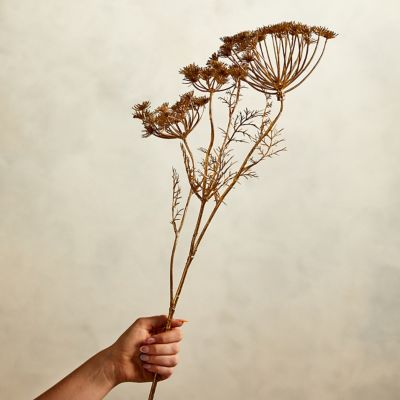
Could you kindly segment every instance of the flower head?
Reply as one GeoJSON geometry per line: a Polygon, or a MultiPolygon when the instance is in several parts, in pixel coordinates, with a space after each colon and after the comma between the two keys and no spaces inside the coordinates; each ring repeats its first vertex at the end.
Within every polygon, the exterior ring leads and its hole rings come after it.
{"type": "Polygon", "coordinates": [[[259,91],[269,95],[274,94],[279,100],[283,99],[285,93],[289,92],[301,84],[313,71],[321,58],[325,49],[326,41],[337,36],[334,32],[322,27],[312,26],[294,22],[284,22],[273,25],[265,26],[252,31],[244,31],[231,36],[221,38],[223,43],[218,52],[218,56],[229,59],[237,67],[242,68],[245,75],[244,79],[250,86],[259,91]]]}
{"type": "Polygon", "coordinates": [[[245,70],[234,65],[229,65],[219,60],[220,56],[215,52],[208,60],[205,67],[200,67],[193,63],[183,68],[179,71],[184,77],[184,82],[193,85],[197,90],[210,93],[224,91],[233,86],[238,79],[243,79],[245,75],[245,70]]]}
{"type": "Polygon", "coordinates": [[[167,139],[185,139],[189,133],[193,130],[200,120],[204,107],[210,100],[206,97],[195,97],[193,91],[181,95],[179,100],[171,106],[167,103],[163,103],[152,111],[150,109],[150,101],[145,101],[132,107],[134,111],[133,117],[142,120],[144,131],[143,137],[154,136],[167,139]]]}

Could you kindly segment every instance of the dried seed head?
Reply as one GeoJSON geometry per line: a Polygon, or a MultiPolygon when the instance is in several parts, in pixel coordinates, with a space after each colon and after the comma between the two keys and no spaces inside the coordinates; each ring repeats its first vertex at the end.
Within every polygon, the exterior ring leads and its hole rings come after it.
{"type": "Polygon", "coordinates": [[[160,106],[155,109],[156,112],[163,113],[167,113],[169,110],[169,103],[165,102],[167,103],[164,103],[160,106]]]}
{"type": "MultiPolygon", "coordinates": [[[[231,42],[226,41],[219,49],[218,54],[221,57],[228,57],[232,55],[233,45],[233,43],[231,42]]],[[[222,38],[221,40],[223,40],[222,38]]]]}
{"type": "Polygon", "coordinates": [[[179,72],[184,75],[184,82],[192,85],[198,90],[204,92],[216,92],[228,89],[224,85],[229,83],[230,74],[228,65],[218,60],[219,56],[215,52],[208,60],[205,67],[200,67],[195,64],[191,64],[181,69],[179,72]]]}
{"type": "Polygon", "coordinates": [[[223,85],[228,82],[229,78],[229,70],[228,65],[224,63],[217,60],[218,59],[210,58],[207,63],[207,65],[206,69],[210,70],[211,77],[214,78],[218,85],[223,85]]]}
{"type": "Polygon", "coordinates": [[[214,52],[210,57],[208,61],[207,60],[207,65],[210,65],[208,64],[214,61],[218,61],[219,57],[218,53],[214,52]]]}
{"type": "Polygon", "coordinates": [[[337,35],[336,33],[323,27],[315,26],[311,28],[313,29],[312,30],[316,35],[321,36],[328,40],[329,39],[335,38],[337,35]]]}
{"type": "Polygon", "coordinates": [[[193,99],[193,103],[198,107],[203,107],[209,102],[209,98],[205,96],[201,96],[203,97],[194,97],[193,99]]]}
{"type": "Polygon", "coordinates": [[[247,65],[239,66],[233,65],[229,67],[229,72],[231,76],[234,81],[243,80],[246,78],[247,74],[247,65]]]}
{"type": "Polygon", "coordinates": [[[242,60],[246,63],[249,63],[253,61],[254,61],[255,58],[253,53],[249,51],[245,52],[242,56],[242,60]]]}
{"type": "Polygon", "coordinates": [[[244,31],[231,36],[221,38],[223,43],[218,52],[219,57],[229,59],[233,65],[243,69],[247,65],[245,81],[256,90],[269,95],[275,94],[279,100],[283,99],[284,94],[292,90],[301,84],[315,68],[323,54],[327,40],[336,37],[335,33],[323,27],[311,26],[295,22],[282,22],[277,24],[261,27],[253,31],[244,31]]]}
{"type": "Polygon", "coordinates": [[[201,72],[201,68],[197,65],[193,63],[183,68],[179,71],[179,73],[184,75],[184,79],[189,83],[195,83],[199,81],[201,72]]]}
{"type": "Polygon", "coordinates": [[[312,34],[323,37],[327,39],[331,39],[337,36],[337,34],[325,28],[316,26],[309,26],[301,23],[293,22],[282,22],[277,24],[260,27],[252,31],[243,31],[231,36],[222,37],[221,40],[223,44],[220,48],[218,54],[221,57],[226,57],[231,55],[232,50],[238,53],[245,52],[253,49],[257,43],[265,40],[267,35],[270,35],[282,38],[288,35],[295,36],[301,36],[305,39],[311,40],[312,34]]]}
{"type": "Polygon", "coordinates": [[[150,102],[148,101],[144,101],[141,103],[137,104],[134,106],[133,107],[134,110],[138,112],[142,112],[146,110],[150,107],[150,102]]]}
{"type": "Polygon", "coordinates": [[[207,97],[195,97],[193,91],[180,95],[180,99],[171,106],[167,103],[163,103],[152,111],[150,111],[150,102],[144,102],[133,106],[134,112],[133,117],[141,119],[144,127],[143,136],[146,137],[153,135],[161,138],[172,139],[176,138],[183,139],[192,131],[199,121],[201,117],[201,112],[209,100],[207,97]]]}

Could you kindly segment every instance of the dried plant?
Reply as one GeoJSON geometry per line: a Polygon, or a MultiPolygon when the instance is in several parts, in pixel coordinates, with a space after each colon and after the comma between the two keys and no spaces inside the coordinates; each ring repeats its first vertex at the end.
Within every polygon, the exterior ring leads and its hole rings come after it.
{"type": "MultiPolygon", "coordinates": [[[[167,102],[152,110],[148,101],[135,105],[133,117],[141,120],[144,128],[143,137],[155,136],[165,139],[179,139],[189,189],[183,205],[179,174],[174,168],[172,173],[173,187],[171,215],[174,237],[170,260],[170,293],[168,319],[165,329],[169,329],[188,271],[203,238],[214,216],[230,191],[241,180],[256,177],[255,167],[262,161],[276,155],[285,150],[280,130],[276,126],[283,110],[285,94],[298,87],[313,72],[324,53],[327,41],[335,37],[335,33],[325,28],[292,22],[284,22],[221,38],[223,43],[217,52],[211,55],[204,68],[192,63],[179,71],[184,77],[184,82],[205,95],[196,97],[193,90],[185,94],[171,107],[167,102]],[[174,263],[178,242],[193,195],[199,200],[199,207],[183,270],[175,290],[174,284],[174,263]],[[200,149],[199,159],[196,163],[188,138],[201,119],[207,107],[210,133],[207,146],[200,149]],[[242,91],[247,87],[262,93],[265,102],[262,110],[237,109],[243,96],[242,91]],[[227,125],[217,132],[214,119],[215,104],[218,100],[227,110],[227,125]],[[246,146],[245,156],[241,161],[235,158],[235,146],[246,146]],[[274,95],[280,109],[272,119],[271,113],[274,95]],[[207,216],[206,206],[211,199],[214,203],[207,216]]],[[[149,396],[150,400],[154,398],[157,382],[157,374],[155,374],[149,396]]]]}

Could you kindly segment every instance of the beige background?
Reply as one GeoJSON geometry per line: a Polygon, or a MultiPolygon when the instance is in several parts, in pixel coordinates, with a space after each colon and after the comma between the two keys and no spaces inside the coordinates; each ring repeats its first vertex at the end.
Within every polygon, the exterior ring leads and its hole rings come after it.
{"type": "MultiPolygon", "coordinates": [[[[394,400],[400,397],[400,191],[398,112],[399,108],[399,8],[397,1],[238,1],[121,1],[1,0],[0,5],[0,191],[0,246],[1,268],[0,293],[0,397],[8,400],[34,397],[100,349],[110,344],[136,317],[167,312],[167,263],[173,235],[170,225],[170,167],[182,167],[176,143],[140,138],[141,125],[131,119],[131,105],[148,98],[155,104],[174,100],[185,91],[177,69],[194,61],[202,64],[219,45],[218,37],[284,20],[294,20],[327,26],[341,35],[329,45],[322,63],[306,83],[287,97],[285,113],[281,122],[288,151],[259,167],[259,178],[236,189],[212,225],[188,277],[176,315],[188,318],[180,363],[173,378],[159,386],[159,399],[394,400]]],[[[109,394],[108,399],[145,399],[150,385],[124,384],[109,394]]]]}

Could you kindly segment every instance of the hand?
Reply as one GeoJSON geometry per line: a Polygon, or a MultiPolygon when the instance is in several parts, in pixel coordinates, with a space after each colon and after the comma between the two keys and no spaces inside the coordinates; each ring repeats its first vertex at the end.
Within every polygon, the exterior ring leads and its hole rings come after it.
{"type": "Polygon", "coordinates": [[[185,320],[172,320],[171,330],[163,332],[168,318],[164,315],[151,317],[137,319],[117,340],[114,344],[96,354],[60,381],[39,396],[35,400],[68,400],[72,399],[91,400],[100,400],[115,386],[123,382],[141,382],[152,381],[155,372],[159,374],[161,380],[168,378],[171,374],[178,361],[177,356],[179,349],[179,342],[182,338],[182,334],[179,328],[185,320]],[[143,356],[148,356],[146,360],[142,361],[143,356]]]}
{"type": "Polygon", "coordinates": [[[152,381],[155,373],[159,374],[160,380],[165,380],[171,376],[174,368],[178,362],[179,343],[182,339],[182,333],[180,327],[186,321],[177,319],[172,320],[171,330],[162,332],[167,322],[167,316],[161,315],[150,317],[137,319],[117,340],[115,343],[105,350],[110,361],[111,369],[109,373],[111,379],[115,385],[124,382],[147,382],[152,381]]]}

